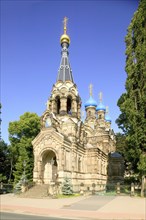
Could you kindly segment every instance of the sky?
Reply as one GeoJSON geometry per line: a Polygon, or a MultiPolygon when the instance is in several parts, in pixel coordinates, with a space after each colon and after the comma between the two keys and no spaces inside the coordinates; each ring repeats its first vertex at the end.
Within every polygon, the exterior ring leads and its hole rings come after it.
{"type": "Polygon", "coordinates": [[[126,58],[125,53],[125,38],[127,30],[134,13],[138,7],[139,0],[77,0],[69,1],[34,0],[21,0],[17,1],[9,0],[1,0],[1,94],[1,101],[2,105],[1,114],[2,123],[1,125],[2,139],[8,144],[8,132],[9,122],[17,121],[25,112],[30,112],[37,113],[40,117],[46,109],[45,103],[50,96],[52,87],[56,80],[61,58],[61,53],[60,38],[63,33],[63,20],[65,16],[68,17],[68,28],[67,32],[70,37],[71,41],[69,49],[69,57],[70,63],[73,73],[74,82],[76,83],[82,102],[82,110],[85,110],[84,105],[89,97],[89,84],[93,83],[93,97],[99,104],[99,92],[103,92],[103,104],[109,107],[109,114],[112,120],[111,126],[115,133],[121,132],[115,122],[118,117],[120,112],[117,102],[123,92],[125,92],[125,82],[126,78],[125,65],[126,58]]]}

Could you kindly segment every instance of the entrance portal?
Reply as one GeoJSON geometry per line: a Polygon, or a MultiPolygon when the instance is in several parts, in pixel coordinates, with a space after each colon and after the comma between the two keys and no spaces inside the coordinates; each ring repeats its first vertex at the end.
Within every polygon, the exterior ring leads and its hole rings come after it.
{"type": "Polygon", "coordinates": [[[54,152],[50,150],[51,151],[46,151],[43,156],[42,160],[43,162],[43,182],[46,184],[51,183],[49,182],[53,181],[55,182],[57,179],[57,165],[56,156],[54,152]]]}

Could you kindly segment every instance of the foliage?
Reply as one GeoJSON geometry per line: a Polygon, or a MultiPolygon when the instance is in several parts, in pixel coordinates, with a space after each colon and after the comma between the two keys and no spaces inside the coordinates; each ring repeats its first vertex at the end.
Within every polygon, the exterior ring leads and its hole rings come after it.
{"type": "Polygon", "coordinates": [[[10,160],[10,153],[8,145],[2,140],[0,140],[0,182],[7,182],[9,178],[10,172],[10,165],[11,167],[10,160]]]}
{"type": "Polygon", "coordinates": [[[138,164],[138,169],[143,175],[143,173],[146,174],[146,154],[144,154],[140,155],[140,156],[138,164]]]}
{"type": "Polygon", "coordinates": [[[120,153],[121,155],[125,156],[126,152],[126,138],[125,134],[123,134],[119,132],[120,133],[116,133],[116,151],[120,153]]]}
{"type": "Polygon", "coordinates": [[[24,115],[20,116],[20,117],[19,121],[10,122],[9,125],[9,139],[11,144],[10,148],[13,160],[13,168],[14,180],[15,184],[18,183],[25,169],[25,173],[28,180],[32,180],[33,166],[33,148],[31,143],[34,138],[36,137],[40,130],[40,119],[38,115],[34,113],[25,112],[24,115]],[[24,167],[24,160],[26,164],[24,167]]]}
{"type": "Polygon", "coordinates": [[[123,131],[126,138],[126,146],[124,154],[129,162],[131,169],[135,172],[144,172],[146,176],[146,158],[145,160],[146,154],[145,155],[146,149],[146,0],[141,0],[138,9],[134,15],[132,20],[128,28],[127,35],[125,39],[126,43],[126,68],[127,76],[126,83],[125,88],[126,86],[126,93],[122,94],[117,103],[120,109],[121,113],[116,121],[118,125],[123,131]]]}
{"type": "Polygon", "coordinates": [[[62,188],[62,194],[65,195],[72,195],[73,193],[73,191],[71,181],[68,177],[65,177],[62,188]]]}

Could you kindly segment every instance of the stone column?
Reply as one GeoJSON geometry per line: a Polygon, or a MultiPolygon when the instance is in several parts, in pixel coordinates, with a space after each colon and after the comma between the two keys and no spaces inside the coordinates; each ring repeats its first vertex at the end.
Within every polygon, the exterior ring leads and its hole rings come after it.
{"type": "Polygon", "coordinates": [[[38,174],[37,181],[40,185],[41,184],[43,183],[43,179],[42,168],[42,161],[40,161],[42,160],[38,161],[38,166],[37,164],[38,168],[38,174]]]}
{"type": "Polygon", "coordinates": [[[60,109],[60,113],[61,115],[65,115],[67,112],[67,98],[65,97],[61,97],[60,102],[60,106],[61,104],[60,109]]]}
{"type": "Polygon", "coordinates": [[[57,112],[56,105],[56,101],[54,99],[52,102],[52,112],[56,114],[57,112]]]}
{"type": "Polygon", "coordinates": [[[77,115],[77,104],[76,99],[73,99],[72,102],[71,111],[72,109],[72,115],[75,116],[77,115]]]}
{"type": "Polygon", "coordinates": [[[81,118],[81,104],[79,102],[77,105],[77,114],[78,118],[81,118]]]}

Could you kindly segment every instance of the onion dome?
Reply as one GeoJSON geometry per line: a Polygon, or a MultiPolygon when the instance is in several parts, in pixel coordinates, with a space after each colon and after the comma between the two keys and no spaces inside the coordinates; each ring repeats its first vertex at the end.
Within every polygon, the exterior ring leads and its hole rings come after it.
{"type": "Polygon", "coordinates": [[[69,46],[70,42],[70,39],[68,35],[67,34],[63,34],[60,39],[60,43],[62,44],[63,43],[67,43],[69,46]]]}
{"type": "Polygon", "coordinates": [[[93,99],[92,95],[92,91],[93,85],[91,84],[89,85],[90,97],[85,104],[85,108],[90,107],[96,107],[97,106],[97,102],[93,99]]]}
{"type": "Polygon", "coordinates": [[[108,113],[109,113],[108,107],[107,105],[106,110],[105,121],[111,123],[112,120],[111,119],[108,113]]]}
{"type": "Polygon", "coordinates": [[[105,106],[101,103],[100,102],[96,109],[96,111],[105,111],[106,110],[105,106]]]}
{"type": "Polygon", "coordinates": [[[90,96],[90,97],[85,104],[85,108],[89,107],[93,107],[91,106],[96,107],[97,106],[97,102],[94,100],[92,96],[90,96]]]}
{"type": "Polygon", "coordinates": [[[110,122],[111,124],[111,119],[109,115],[106,115],[105,118],[106,122],[110,122]]]}
{"type": "Polygon", "coordinates": [[[68,47],[70,43],[70,38],[67,34],[66,31],[67,33],[67,20],[69,20],[65,17],[63,22],[64,24],[64,33],[61,37],[60,40],[61,46],[63,43],[67,43],[68,47]]]}
{"type": "Polygon", "coordinates": [[[102,93],[100,91],[99,96],[100,102],[96,109],[96,111],[106,111],[106,107],[103,105],[102,100],[102,93]]]}

